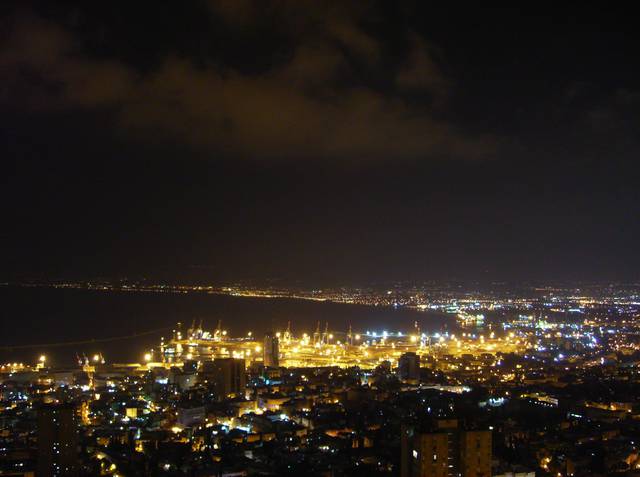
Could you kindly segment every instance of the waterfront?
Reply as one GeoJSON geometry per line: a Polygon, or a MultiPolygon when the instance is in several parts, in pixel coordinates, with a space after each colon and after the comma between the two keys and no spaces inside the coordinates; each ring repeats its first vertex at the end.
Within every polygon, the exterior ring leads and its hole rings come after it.
{"type": "Polygon", "coordinates": [[[190,293],[123,292],[33,287],[0,287],[0,299],[3,304],[0,337],[11,336],[11,343],[0,338],[0,346],[10,345],[17,347],[11,350],[0,349],[0,362],[17,361],[34,362],[41,353],[46,353],[53,363],[64,365],[74,363],[75,353],[85,353],[89,356],[97,352],[103,353],[107,361],[139,361],[141,350],[155,346],[162,335],[169,336],[172,327],[180,321],[188,325],[194,320],[202,319],[206,328],[213,329],[220,319],[231,335],[241,335],[250,330],[261,334],[271,328],[284,328],[290,320],[294,333],[313,332],[318,321],[329,323],[330,329],[345,332],[350,323],[354,330],[383,329],[403,331],[412,329],[416,319],[425,331],[435,331],[454,324],[454,316],[432,311],[419,311],[403,308],[379,307],[279,298],[238,297],[194,292],[190,293]],[[17,348],[29,344],[71,342],[129,335],[165,328],[167,330],[123,340],[63,347],[17,348]],[[64,321],[64,327],[55,324],[64,321]]]}

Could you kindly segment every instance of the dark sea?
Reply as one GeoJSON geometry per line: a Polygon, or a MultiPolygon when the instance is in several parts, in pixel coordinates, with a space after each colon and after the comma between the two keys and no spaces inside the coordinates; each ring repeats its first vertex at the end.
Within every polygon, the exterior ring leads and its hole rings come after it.
{"type": "Polygon", "coordinates": [[[402,308],[364,306],[279,298],[252,298],[200,293],[183,293],[121,292],[35,287],[0,286],[1,315],[0,324],[0,363],[17,362],[33,363],[44,353],[52,366],[73,364],[77,352],[89,356],[101,352],[108,362],[124,362],[139,361],[146,350],[157,345],[161,336],[169,337],[175,324],[180,321],[187,327],[195,320],[202,319],[206,330],[214,330],[219,319],[231,336],[245,335],[250,330],[257,336],[270,329],[284,329],[290,320],[293,334],[312,333],[318,321],[329,323],[330,331],[345,332],[351,323],[354,331],[410,331],[416,319],[424,331],[437,331],[446,326],[453,326],[454,317],[434,312],[402,308]],[[117,340],[100,342],[96,341],[114,337],[125,337],[117,340]],[[66,343],[81,341],[86,343],[60,346],[66,343]],[[153,331],[142,336],[131,335],[153,331]]]}

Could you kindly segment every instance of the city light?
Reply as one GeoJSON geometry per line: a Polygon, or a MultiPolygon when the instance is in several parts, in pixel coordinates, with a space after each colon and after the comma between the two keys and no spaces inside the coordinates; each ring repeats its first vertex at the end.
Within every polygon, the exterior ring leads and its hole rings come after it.
{"type": "MultiPolygon", "coordinates": [[[[314,404],[310,397],[317,395],[316,386],[326,390],[323,399],[340,413],[349,412],[344,403],[346,389],[348,398],[355,398],[361,393],[378,393],[388,399],[422,395],[425,390],[461,395],[479,386],[491,393],[476,404],[479,413],[498,408],[506,411],[511,400],[521,400],[540,409],[559,409],[561,395],[554,383],[566,376],[587,381],[592,370],[602,366],[616,366],[614,357],[639,351],[635,318],[639,305],[633,299],[617,304],[616,319],[601,318],[601,312],[584,313],[578,322],[563,321],[561,312],[544,311],[544,305],[536,304],[543,311],[532,315],[530,301],[514,302],[493,297],[485,300],[476,297],[465,301],[459,298],[447,326],[437,331],[424,329],[417,323],[403,331],[353,331],[350,326],[332,326],[328,323],[303,331],[288,325],[268,335],[268,340],[248,331],[235,336],[218,330],[208,331],[199,326],[176,327],[171,337],[160,339],[160,348],[141,353],[143,364],[92,366],[86,361],[101,362],[102,353],[80,360],[79,365],[87,378],[74,383],[76,374],[43,367],[47,359],[43,354],[34,369],[16,361],[1,365],[0,373],[11,379],[16,372],[44,372],[38,379],[47,399],[54,399],[56,388],[69,388],[84,395],[85,402],[112,403],[105,415],[96,414],[88,404],[80,413],[84,425],[97,424],[116,428],[142,425],[148,415],[162,415],[159,426],[171,433],[176,442],[200,446],[196,429],[209,429],[220,440],[240,431],[244,439],[253,439],[257,425],[247,416],[264,416],[268,421],[294,426],[302,432],[307,429],[310,417],[322,409],[322,401],[314,404]],[[199,394],[206,393],[215,403],[233,399],[238,408],[230,414],[208,414],[202,404],[186,404],[199,394]],[[511,316],[500,315],[500,321],[486,315],[481,323],[477,319],[479,309],[511,310],[511,316]],[[397,395],[388,395],[378,384],[382,380],[398,380],[397,395]],[[146,390],[149,382],[164,393],[149,395],[146,390]],[[289,398],[305,403],[301,407],[287,405],[289,398]],[[127,396],[115,402],[116,396],[127,396]]],[[[621,400],[614,402],[578,402],[570,414],[574,420],[596,411],[636,416],[633,403],[621,400]]],[[[423,411],[433,417],[436,401],[425,399],[423,411]]],[[[10,395],[19,403],[24,402],[30,390],[10,395]]],[[[554,310],[573,298],[559,299],[556,294],[554,310]]],[[[633,373],[633,367],[619,366],[620,373],[633,373]]],[[[140,439],[134,445],[138,453],[146,448],[140,439]]],[[[319,452],[332,452],[332,446],[317,446],[319,452]]],[[[488,433],[496,429],[494,423],[484,428],[488,433]]],[[[543,463],[552,470],[555,460],[543,463]]]]}

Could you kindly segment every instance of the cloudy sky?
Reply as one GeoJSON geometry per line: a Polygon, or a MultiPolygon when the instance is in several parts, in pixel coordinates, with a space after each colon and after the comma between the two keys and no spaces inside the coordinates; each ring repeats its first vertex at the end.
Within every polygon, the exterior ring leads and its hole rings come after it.
{"type": "Polygon", "coordinates": [[[639,38],[625,9],[566,8],[447,8],[424,2],[344,2],[227,0],[186,2],[8,2],[1,7],[0,81],[3,223],[1,256],[6,276],[150,276],[212,280],[281,278],[329,283],[400,279],[543,279],[626,280],[638,278],[638,175],[640,87],[635,57],[639,38]]]}

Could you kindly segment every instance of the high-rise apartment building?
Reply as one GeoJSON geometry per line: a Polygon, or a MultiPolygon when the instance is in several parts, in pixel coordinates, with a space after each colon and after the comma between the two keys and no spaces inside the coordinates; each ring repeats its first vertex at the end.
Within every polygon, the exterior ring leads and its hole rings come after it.
{"type": "Polygon", "coordinates": [[[242,395],[244,395],[246,384],[246,369],[244,359],[228,358],[217,358],[212,361],[204,362],[202,368],[202,378],[209,384],[213,384],[220,399],[242,395]]]}
{"type": "Polygon", "coordinates": [[[38,411],[38,452],[37,475],[43,477],[66,476],[77,476],[79,471],[77,415],[75,406],[68,404],[60,405],[43,405],[38,411]]]}
{"type": "Polygon", "coordinates": [[[460,427],[456,420],[440,420],[435,421],[425,428],[417,428],[409,426],[402,426],[401,447],[401,477],[491,477],[491,465],[492,451],[491,430],[468,430],[460,427]]]}
{"type": "Polygon", "coordinates": [[[264,339],[263,348],[263,362],[266,367],[279,367],[279,340],[277,336],[270,332],[265,335],[264,339]]]}
{"type": "Polygon", "coordinates": [[[408,352],[401,355],[398,361],[398,375],[402,381],[418,383],[420,379],[420,357],[414,352],[408,352]]]}

